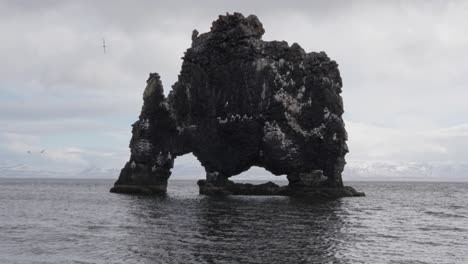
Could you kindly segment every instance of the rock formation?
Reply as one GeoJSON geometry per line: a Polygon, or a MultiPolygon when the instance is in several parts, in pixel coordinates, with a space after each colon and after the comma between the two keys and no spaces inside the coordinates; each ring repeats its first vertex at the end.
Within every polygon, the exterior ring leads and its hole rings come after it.
{"type": "Polygon", "coordinates": [[[199,181],[200,194],[254,194],[313,195],[335,197],[364,195],[349,187],[344,187],[341,176],[345,163],[345,154],[349,151],[346,144],[347,136],[342,118],[343,104],[341,94],[342,82],[337,64],[323,52],[306,53],[296,42],[290,46],[284,41],[265,41],[261,39],[264,32],[263,24],[253,15],[246,17],[238,13],[219,17],[212,25],[210,32],[199,35],[197,31],[193,30],[191,47],[185,52],[181,71],[167,98],[163,95],[163,88],[158,73],[150,74],[143,96],[144,103],[138,120],[133,125],[130,147],[132,154],[111,191],[125,193],[164,193],[176,157],[192,152],[206,169],[206,180],[199,181]],[[289,186],[280,187],[272,183],[257,185],[232,183],[228,178],[241,173],[253,166],[263,167],[275,175],[287,175],[289,186]]]}

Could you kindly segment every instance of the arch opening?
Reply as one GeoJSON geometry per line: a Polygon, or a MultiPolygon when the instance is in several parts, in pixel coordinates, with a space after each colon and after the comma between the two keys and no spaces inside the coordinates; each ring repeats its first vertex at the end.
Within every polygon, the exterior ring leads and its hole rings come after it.
{"type": "Polygon", "coordinates": [[[169,193],[179,195],[177,194],[186,195],[198,195],[199,191],[197,184],[197,181],[201,180],[206,178],[206,173],[204,168],[199,161],[191,152],[174,158],[174,166],[171,171],[172,172],[170,177],[168,180],[167,188],[169,193]]]}
{"type": "Polygon", "coordinates": [[[188,153],[180,156],[177,156],[174,160],[174,166],[172,170],[172,174],[169,180],[190,180],[194,181],[204,179],[206,173],[204,168],[199,161],[192,153],[188,153]]]}
{"type": "Polygon", "coordinates": [[[202,194],[236,194],[241,195],[245,194],[272,195],[285,195],[283,191],[287,189],[288,181],[285,175],[275,175],[264,168],[259,166],[254,166],[243,172],[225,179],[222,183],[212,181],[213,173],[207,172],[195,155],[193,153],[190,153],[175,157],[171,175],[167,187],[171,192],[187,194],[199,193],[202,194]],[[199,188],[196,189],[197,183],[199,188]]]}
{"type": "Polygon", "coordinates": [[[246,183],[259,184],[268,182],[272,182],[279,185],[287,185],[288,181],[285,174],[281,175],[275,175],[264,168],[259,166],[252,166],[250,169],[237,175],[231,176],[230,180],[236,183],[246,183]]]}

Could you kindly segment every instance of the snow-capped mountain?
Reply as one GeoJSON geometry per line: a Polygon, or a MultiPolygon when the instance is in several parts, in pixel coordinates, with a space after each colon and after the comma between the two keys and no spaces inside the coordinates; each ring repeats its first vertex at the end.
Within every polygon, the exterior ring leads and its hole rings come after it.
{"type": "Polygon", "coordinates": [[[24,164],[0,164],[0,177],[5,178],[59,178],[64,176],[63,172],[51,171],[35,168],[31,166],[24,164]]]}
{"type": "Polygon", "coordinates": [[[408,162],[384,161],[368,161],[348,160],[343,175],[344,180],[361,180],[384,181],[468,181],[468,163],[430,163],[408,162]]]}
{"type": "MultiPolygon", "coordinates": [[[[354,180],[363,181],[468,181],[468,163],[428,163],[408,162],[348,160],[343,175],[344,181],[354,180]]],[[[59,171],[48,170],[34,167],[26,164],[0,164],[0,178],[104,178],[113,179],[117,179],[121,169],[113,168],[109,168],[89,167],[81,170],[59,171]]],[[[192,179],[203,178],[204,174],[203,168],[198,164],[180,164],[173,172],[172,179],[192,179]]],[[[234,180],[258,180],[274,178],[270,173],[263,169],[256,167],[232,179],[234,180]]],[[[278,180],[284,180],[281,176],[278,180]]]]}
{"type": "Polygon", "coordinates": [[[76,173],[75,172],[75,177],[78,178],[108,178],[117,179],[118,176],[120,172],[120,169],[112,168],[106,168],[90,167],[83,170],[76,173]]]}
{"type": "Polygon", "coordinates": [[[66,171],[50,170],[34,167],[26,164],[0,164],[0,178],[116,178],[119,173],[119,169],[109,168],[104,168],[90,167],[83,170],[70,170],[66,171]]]}

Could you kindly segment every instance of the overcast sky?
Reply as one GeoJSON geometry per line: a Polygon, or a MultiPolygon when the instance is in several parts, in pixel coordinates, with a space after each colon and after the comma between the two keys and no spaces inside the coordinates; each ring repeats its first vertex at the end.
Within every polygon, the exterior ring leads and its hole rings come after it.
{"type": "MultiPolygon", "coordinates": [[[[218,15],[236,11],[245,15],[256,14],[265,27],[264,40],[285,40],[290,44],[297,42],[307,51],[325,51],[330,57],[338,62],[344,85],[343,92],[346,113],[344,117],[349,134],[350,161],[377,161],[439,163],[465,163],[468,156],[468,92],[466,85],[468,78],[468,1],[348,1],[107,1],[0,1],[0,164],[23,164],[53,170],[81,170],[91,167],[120,169],[129,156],[128,142],[131,136],[130,125],[137,119],[142,103],[142,94],[149,72],[157,72],[161,74],[166,94],[177,78],[184,50],[190,46],[192,29],[206,33],[218,15]],[[103,54],[102,41],[104,37],[108,46],[107,53],[103,54]]],[[[176,166],[187,168],[192,166],[201,171],[199,163],[191,155],[176,160],[176,166]]]]}

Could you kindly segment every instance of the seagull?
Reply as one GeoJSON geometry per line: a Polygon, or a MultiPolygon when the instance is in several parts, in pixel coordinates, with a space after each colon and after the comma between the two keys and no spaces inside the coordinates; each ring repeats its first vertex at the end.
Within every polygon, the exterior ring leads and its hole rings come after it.
{"type": "Polygon", "coordinates": [[[105,43],[105,39],[103,37],[103,43],[102,48],[103,46],[104,55],[106,52],[106,47],[107,47],[105,43]]]}
{"type": "Polygon", "coordinates": [[[45,149],[44,149],[40,151],[41,154],[45,154],[43,153],[47,150],[45,149]]]}
{"type": "Polygon", "coordinates": [[[31,151],[29,150],[26,152],[29,154],[31,154],[31,151]]]}

